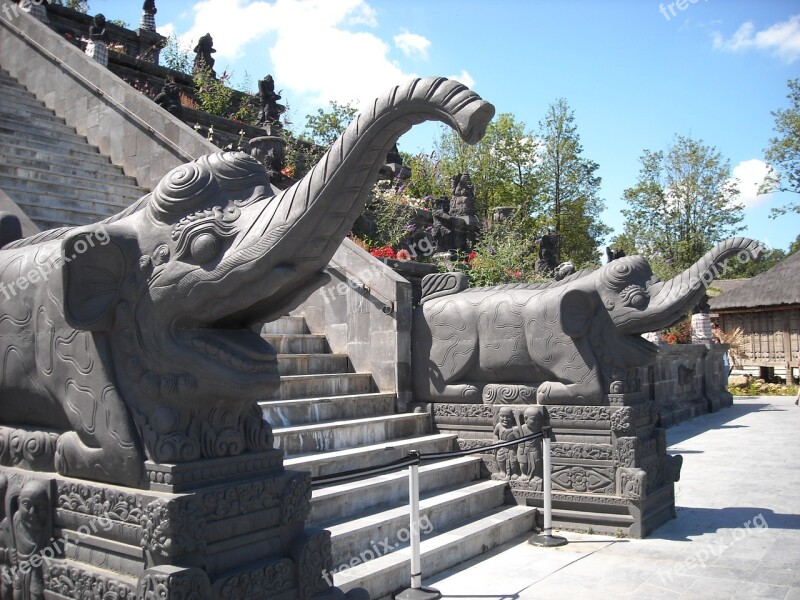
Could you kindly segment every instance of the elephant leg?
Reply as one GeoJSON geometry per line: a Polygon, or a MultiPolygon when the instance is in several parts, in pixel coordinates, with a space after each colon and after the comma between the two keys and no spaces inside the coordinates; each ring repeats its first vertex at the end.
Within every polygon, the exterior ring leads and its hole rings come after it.
{"type": "Polygon", "coordinates": [[[84,388],[79,390],[73,387],[67,390],[66,400],[74,430],[61,435],[57,443],[55,460],[56,471],[65,476],[102,481],[136,487],[141,486],[144,457],[135,439],[134,432],[126,409],[113,388],[107,388],[100,399],[95,398],[91,392],[84,388]]]}
{"type": "Polygon", "coordinates": [[[458,383],[436,387],[431,384],[430,391],[430,401],[435,402],[474,403],[481,403],[484,383],[458,383]]]}
{"type": "Polygon", "coordinates": [[[541,405],[598,405],[602,402],[603,390],[597,377],[593,376],[590,380],[579,383],[564,384],[560,382],[547,381],[539,385],[537,391],[537,403],[541,405]]]}

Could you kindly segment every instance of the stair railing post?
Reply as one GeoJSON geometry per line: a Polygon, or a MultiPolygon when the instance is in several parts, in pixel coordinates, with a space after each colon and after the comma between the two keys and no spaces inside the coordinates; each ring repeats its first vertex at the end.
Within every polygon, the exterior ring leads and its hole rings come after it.
{"type": "Polygon", "coordinates": [[[552,428],[549,424],[542,427],[543,441],[543,497],[544,525],[542,533],[533,536],[528,540],[530,544],[547,547],[564,546],[567,542],[566,538],[552,535],[552,475],[551,452],[551,440],[552,428]]]}
{"type": "Polygon", "coordinates": [[[420,541],[419,488],[419,454],[416,450],[409,452],[409,458],[417,458],[416,462],[409,466],[410,551],[411,587],[394,597],[398,600],[437,600],[442,597],[440,591],[422,586],[422,575],[420,541]]]}

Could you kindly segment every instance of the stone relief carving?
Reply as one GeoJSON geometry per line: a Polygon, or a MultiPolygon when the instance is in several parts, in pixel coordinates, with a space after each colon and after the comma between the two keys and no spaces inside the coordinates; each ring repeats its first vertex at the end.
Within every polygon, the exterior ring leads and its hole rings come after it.
{"type": "MultiPolygon", "coordinates": [[[[763,252],[758,243],[745,238],[732,238],[717,245],[690,268],[665,283],[654,278],[648,262],[640,256],[621,257],[595,271],[583,270],[551,284],[514,284],[466,290],[426,300],[415,309],[412,354],[415,398],[419,401],[440,402],[455,401],[478,402],[486,383],[525,383],[537,386],[537,402],[546,405],[600,405],[611,387],[628,369],[652,363],[658,348],[640,334],[670,325],[694,306],[705,291],[699,275],[708,279],[724,261],[743,251],[756,258],[763,252]]],[[[614,389],[626,389],[615,383],[614,389]]]]}

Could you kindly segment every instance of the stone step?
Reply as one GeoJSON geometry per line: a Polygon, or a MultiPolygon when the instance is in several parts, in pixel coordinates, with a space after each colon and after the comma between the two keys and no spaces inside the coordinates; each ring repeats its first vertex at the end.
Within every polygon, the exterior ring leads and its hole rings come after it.
{"type": "Polygon", "coordinates": [[[346,419],[353,419],[392,414],[395,408],[396,394],[384,394],[379,393],[358,394],[330,397],[323,397],[268,401],[260,403],[265,419],[275,427],[286,427],[346,419]]]}
{"type": "MultiPolygon", "coordinates": [[[[313,492],[310,522],[323,528],[333,522],[362,515],[379,507],[389,507],[400,499],[407,498],[408,490],[408,477],[407,470],[403,470],[345,483],[316,488],[313,492]]],[[[480,479],[482,470],[482,461],[479,457],[465,456],[419,466],[419,482],[421,494],[428,494],[451,487],[480,479]]]]}
{"type": "Polygon", "coordinates": [[[62,188],[78,187],[80,189],[89,189],[111,195],[123,195],[127,197],[134,196],[138,198],[146,194],[147,190],[137,187],[134,180],[121,174],[90,178],[79,177],[75,175],[64,175],[34,168],[8,165],[0,165],[0,178],[15,178],[30,182],[39,182],[56,185],[62,188]]]}
{"type": "MultiPolygon", "coordinates": [[[[423,580],[481,554],[531,530],[534,524],[535,509],[521,506],[505,506],[473,518],[446,531],[434,531],[435,535],[424,538],[421,544],[421,560],[423,580]]],[[[335,573],[333,579],[334,584],[346,592],[357,587],[363,587],[369,592],[371,598],[381,598],[410,586],[410,549],[406,546],[392,552],[335,573]]],[[[334,563],[334,571],[340,566],[334,563]]]]}
{"type": "Polygon", "coordinates": [[[27,156],[23,153],[15,153],[11,155],[1,150],[5,167],[14,167],[35,170],[82,180],[93,180],[117,178],[125,184],[140,189],[135,178],[125,175],[121,168],[110,164],[106,165],[95,163],[83,163],[70,159],[64,160],[53,154],[46,158],[33,151],[27,156]]]}
{"type": "Polygon", "coordinates": [[[299,375],[333,373],[344,373],[352,371],[348,356],[345,354],[278,354],[278,370],[281,375],[299,375]]]}
{"type": "Polygon", "coordinates": [[[86,140],[77,133],[75,128],[69,125],[62,119],[60,119],[53,113],[46,115],[25,116],[20,114],[21,110],[21,105],[5,105],[0,104],[0,126],[24,133],[29,130],[35,133],[43,133],[63,134],[68,137],[71,136],[86,140]]]}
{"type": "Polygon", "coordinates": [[[428,415],[419,413],[404,413],[359,419],[352,419],[275,429],[275,447],[283,450],[286,456],[297,456],[307,454],[347,449],[367,444],[376,444],[395,439],[400,439],[412,436],[421,436],[427,434],[430,424],[428,415]]]}
{"type": "Polygon", "coordinates": [[[49,228],[86,225],[93,223],[120,212],[122,208],[110,206],[105,204],[83,202],[83,206],[72,208],[76,200],[42,195],[36,192],[24,192],[5,188],[4,183],[0,179],[0,189],[4,189],[31,219],[41,227],[49,228]]]}
{"type": "Polygon", "coordinates": [[[14,119],[10,117],[0,115],[0,133],[16,135],[23,139],[29,136],[34,136],[38,139],[45,141],[83,145],[88,143],[85,137],[78,135],[74,129],[66,125],[55,124],[51,127],[39,125],[37,122],[29,123],[14,119]]]}
{"type": "Polygon", "coordinates": [[[94,188],[89,181],[77,180],[70,182],[66,179],[63,185],[56,183],[38,180],[32,180],[0,173],[0,181],[3,188],[9,190],[18,190],[22,192],[29,192],[34,191],[42,196],[62,198],[75,203],[76,210],[89,202],[96,204],[119,208],[127,206],[148,192],[141,189],[123,185],[112,185],[109,191],[94,188]]]}
{"type": "MultiPolygon", "coordinates": [[[[334,565],[349,563],[352,558],[359,556],[373,546],[370,542],[377,542],[380,549],[398,549],[408,541],[409,523],[409,507],[407,493],[400,504],[390,509],[326,527],[331,531],[333,561],[334,565]]],[[[443,530],[476,515],[488,512],[503,505],[505,491],[507,486],[506,482],[486,480],[468,483],[420,499],[420,511],[421,533],[430,535],[437,530],[443,530]]]]}
{"type": "MultiPolygon", "coordinates": [[[[280,387],[273,397],[278,400],[286,400],[313,397],[347,395],[374,392],[375,390],[371,374],[367,373],[325,373],[327,374],[304,375],[292,375],[281,377],[280,387]]],[[[261,400],[269,400],[268,397],[261,400]]]]}
{"type": "Polygon", "coordinates": [[[47,151],[68,156],[90,154],[100,155],[99,150],[95,147],[89,144],[86,140],[76,143],[69,141],[60,141],[51,137],[46,137],[33,134],[26,134],[23,136],[16,132],[9,132],[0,127],[0,147],[7,145],[20,145],[29,148],[47,151]]]}
{"type": "MultiPolygon", "coordinates": [[[[36,104],[30,103],[10,103],[0,102],[0,115],[11,116],[30,123],[36,123],[42,126],[46,126],[52,123],[58,124],[66,126],[65,120],[57,115],[53,111],[37,101],[36,104]]],[[[5,89],[0,86],[0,93],[5,93],[5,89]]]]}
{"type": "Polygon", "coordinates": [[[47,144],[42,148],[38,148],[21,140],[0,141],[0,153],[4,156],[18,157],[22,159],[49,160],[69,167],[85,167],[91,169],[96,168],[105,170],[112,169],[119,171],[119,167],[114,166],[108,157],[99,153],[97,149],[88,145],[83,148],[64,150],[47,144]]]}
{"type": "Polygon", "coordinates": [[[310,471],[313,477],[332,474],[369,467],[382,466],[405,457],[412,449],[423,453],[442,452],[454,450],[457,438],[456,434],[433,434],[402,440],[393,440],[378,444],[316,454],[289,458],[284,461],[285,468],[289,470],[310,471]]]}
{"type": "Polygon", "coordinates": [[[276,353],[281,354],[319,354],[329,352],[327,341],[324,335],[302,334],[268,334],[261,337],[267,341],[275,348],[276,353]]]}
{"type": "Polygon", "coordinates": [[[297,316],[282,316],[279,319],[263,324],[261,330],[262,335],[297,334],[308,334],[309,332],[304,318],[297,316]]]}
{"type": "Polygon", "coordinates": [[[2,91],[2,100],[0,100],[0,105],[22,104],[45,107],[44,103],[26,88],[17,82],[13,82],[3,81],[0,85],[0,91],[2,91]]]}

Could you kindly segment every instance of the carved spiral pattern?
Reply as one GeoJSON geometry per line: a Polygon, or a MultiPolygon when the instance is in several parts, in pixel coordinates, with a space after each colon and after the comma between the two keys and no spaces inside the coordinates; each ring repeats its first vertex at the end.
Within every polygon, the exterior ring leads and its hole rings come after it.
{"type": "Polygon", "coordinates": [[[212,173],[205,165],[199,162],[191,162],[175,168],[171,171],[161,180],[152,194],[153,206],[158,216],[170,216],[185,215],[187,211],[191,210],[208,201],[219,193],[220,189],[219,185],[212,173]]]}
{"type": "Polygon", "coordinates": [[[167,436],[160,437],[156,443],[154,459],[158,462],[164,463],[177,462],[185,462],[198,459],[201,454],[200,447],[197,440],[182,433],[175,433],[167,436]]]}
{"type": "Polygon", "coordinates": [[[202,158],[200,162],[206,164],[225,189],[241,189],[260,185],[265,186],[269,184],[269,178],[262,164],[246,153],[240,152],[223,152],[225,153],[212,154],[202,158]]]}
{"type": "Polygon", "coordinates": [[[620,294],[624,306],[633,307],[638,309],[642,309],[646,307],[649,301],[649,293],[643,287],[636,285],[630,285],[624,288],[620,294]]]}

